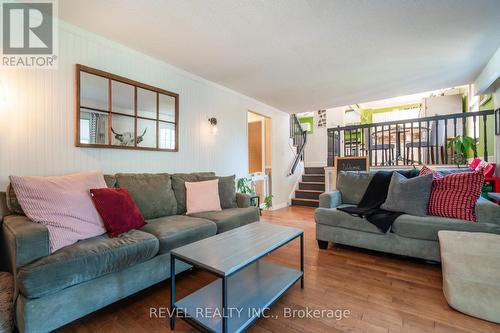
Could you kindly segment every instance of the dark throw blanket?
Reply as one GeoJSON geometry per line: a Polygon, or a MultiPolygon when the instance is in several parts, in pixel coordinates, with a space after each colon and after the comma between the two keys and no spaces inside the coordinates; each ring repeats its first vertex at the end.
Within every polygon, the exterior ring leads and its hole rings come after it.
{"type": "MultiPolygon", "coordinates": [[[[404,213],[398,212],[392,212],[379,208],[386,200],[389,187],[393,171],[378,171],[371,180],[362,198],[357,207],[350,207],[336,208],[339,210],[345,212],[354,216],[363,217],[368,221],[374,225],[380,230],[385,233],[389,230],[396,218],[404,213]]],[[[413,178],[416,174],[414,170],[396,171],[408,178],[413,178]]]]}

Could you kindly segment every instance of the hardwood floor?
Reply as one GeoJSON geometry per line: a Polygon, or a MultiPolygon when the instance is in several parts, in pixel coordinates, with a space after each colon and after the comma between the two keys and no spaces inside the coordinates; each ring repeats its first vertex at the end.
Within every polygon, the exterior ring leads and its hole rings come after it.
{"type": "MultiPolygon", "coordinates": [[[[262,221],[302,228],[305,230],[305,289],[300,290],[300,282],[293,286],[272,308],[269,314],[279,317],[258,319],[248,332],[275,332],[384,332],[388,333],[405,332],[500,332],[500,326],[465,315],[450,308],[443,297],[440,266],[426,263],[422,261],[340,246],[330,247],[326,250],[319,250],[315,240],[315,227],[312,208],[295,206],[271,212],[265,212],[262,221]],[[309,319],[305,318],[284,318],[284,310],[289,309],[350,310],[350,317],[339,320],[332,318],[309,319]]],[[[150,308],[166,308],[169,298],[169,289],[166,282],[157,285],[61,328],[57,332],[169,332],[168,318],[150,318],[150,308]]],[[[203,286],[213,279],[209,274],[195,270],[177,278],[177,296],[182,297],[203,286]]],[[[297,267],[299,252],[299,243],[294,241],[270,255],[267,260],[297,267]]],[[[197,332],[182,320],[178,320],[175,332],[197,332]]]]}

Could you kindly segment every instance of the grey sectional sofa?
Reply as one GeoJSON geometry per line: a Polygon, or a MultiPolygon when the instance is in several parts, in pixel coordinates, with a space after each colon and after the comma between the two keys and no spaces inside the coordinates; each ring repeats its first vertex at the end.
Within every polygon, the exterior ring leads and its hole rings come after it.
{"type": "MultiPolygon", "coordinates": [[[[423,217],[408,215],[402,215],[396,219],[389,232],[383,233],[376,227],[363,218],[355,217],[336,209],[342,206],[350,206],[357,205],[362,197],[374,172],[342,172],[338,174],[337,185],[337,191],[320,194],[319,208],[315,210],[316,232],[316,237],[320,248],[327,248],[329,242],[347,245],[395,254],[419,258],[434,261],[440,261],[440,255],[438,239],[438,230],[445,230],[481,232],[500,234],[500,206],[482,198],[478,200],[475,209],[477,216],[477,223],[457,219],[428,216],[423,217]]],[[[457,172],[453,171],[439,171],[445,174],[451,172],[457,172]]]]}
{"type": "MultiPolygon", "coordinates": [[[[177,247],[259,220],[258,208],[250,206],[250,199],[247,195],[235,193],[234,189],[219,190],[219,194],[229,200],[231,206],[217,212],[198,213],[194,216],[185,216],[185,181],[195,181],[208,176],[213,177],[215,173],[195,173],[191,174],[120,174],[105,177],[108,187],[127,187],[146,219],[147,224],[141,230],[133,230],[114,238],[104,235],[81,241],[50,254],[47,228],[41,224],[32,222],[24,215],[12,189],[0,193],[0,219],[3,218],[2,235],[2,255],[9,269],[15,275],[15,322],[21,332],[48,332],[150,286],[165,280],[170,275],[170,250],[177,247]]],[[[191,267],[179,262],[177,274],[191,267]]]]}

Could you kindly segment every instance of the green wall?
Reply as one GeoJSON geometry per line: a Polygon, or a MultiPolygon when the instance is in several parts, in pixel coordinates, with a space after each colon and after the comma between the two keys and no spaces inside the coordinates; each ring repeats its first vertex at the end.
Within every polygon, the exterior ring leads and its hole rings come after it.
{"type": "MultiPolygon", "coordinates": [[[[487,135],[486,137],[487,141],[488,155],[494,155],[494,142],[495,138],[494,133],[494,115],[489,115],[491,116],[487,116],[486,129],[487,127],[487,135]]],[[[482,160],[484,156],[484,144],[483,138],[485,134],[484,131],[483,121],[482,117],[478,117],[477,121],[481,122],[480,123],[479,130],[479,140],[477,148],[478,158],[479,156],[482,160]]],[[[494,109],[494,97],[495,96],[491,95],[491,99],[486,103],[482,106],[478,109],[481,111],[494,109]]],[[[481,99],[489,95],[484,95],[479,97],[481,99]]],[[[474,132],[470,133],[469,132],[469,136],[473,136],[474,132]]]]}
{"type": "Polygon", "coordinates": [[[314,132],[314,117],[301,117],[303,118],[298,118],[298,119],[301,124],[305,123],[309,123],[310,125],[310,131],[309,129],[308,134],[313,134],[314,132]]]}

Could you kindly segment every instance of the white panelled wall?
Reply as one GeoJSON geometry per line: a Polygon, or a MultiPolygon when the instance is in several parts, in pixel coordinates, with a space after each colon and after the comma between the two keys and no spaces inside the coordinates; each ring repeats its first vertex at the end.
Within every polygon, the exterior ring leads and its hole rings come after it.
{"type": "Polygon", "coordinates": [[[274,108],[186,72],[119,44],[62,22],[59,26],[59,70],[38,70],[0,69],[0,77],[6,97],[0,108],[0,192],[6,188],[9,175],[55,175],[85,170],[100,169],[105,173],[128,172],[171,172],[214,171],[220,175],[236,174],[238,178],[246,175],[248,171],[247,134],[247,111],[253,111],[272,118],[273,190],[275,207],[285,206],[296,182],[296,176],[287,177],[287,170],[293,158],[293,153],[289,145],[289,115],[274,108]],[[75,136],[75,67],[77,63],[103,70],[141,82],[178,93],[180,97],[180,132],[178,153],[113,149],[78,148],[74,146],[75,136]],[[208,117],[217,117],[219,131],[216,135],[211,134],[208,117]]]}

